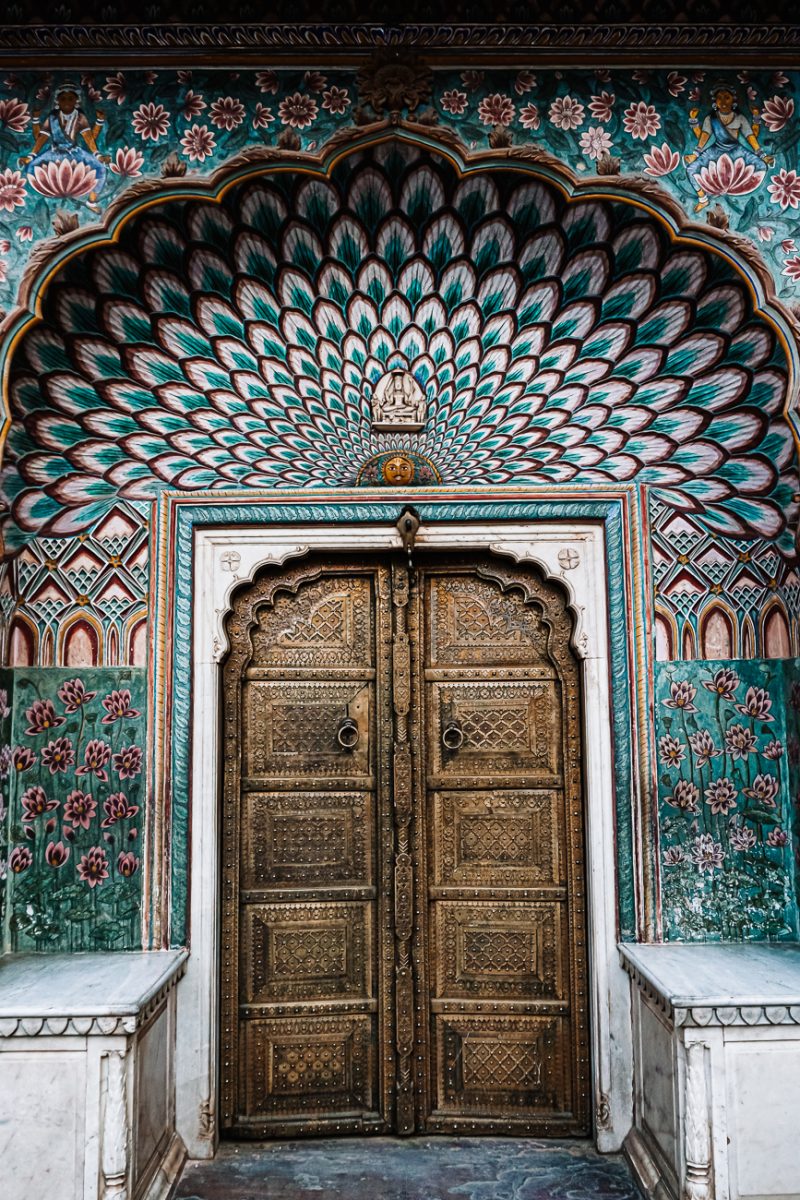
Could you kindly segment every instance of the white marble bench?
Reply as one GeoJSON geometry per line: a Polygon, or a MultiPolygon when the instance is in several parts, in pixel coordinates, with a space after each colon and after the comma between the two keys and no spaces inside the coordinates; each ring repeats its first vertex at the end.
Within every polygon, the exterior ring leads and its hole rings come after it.
{"type": "Polygon", "coordinates": [[[26,954],[0,958],[0,1159],[3,1200],[106,1200],[157,1200],[166,1195],[185,1159],[185,1148],[175,1132],[174,1042],[175,1038],[175,986],[185,967],[187,951],[88,954],[26,954]]]}
{"type": "Polygon", "coordinates": [[[621,962],[631,976],[634,1046],[634,1127],[624,1145],[642,1191],[653,1200],[787,1200],[800,1195],[800,944],[621,945],[621,962]]]}

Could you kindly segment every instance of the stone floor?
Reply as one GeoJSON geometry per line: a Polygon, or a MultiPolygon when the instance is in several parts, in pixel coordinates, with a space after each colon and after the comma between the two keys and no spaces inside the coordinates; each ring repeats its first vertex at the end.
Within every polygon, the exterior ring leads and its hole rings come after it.
{"type": "Polygon", "coordinates": [[[452,1200],[642,1200],[622,1157],[598,1155],[591,1144],[584,1142],[494,1138],[419,1138],[407,1139],[377,1138],[295,1141],[262,1144],[224,1143],[213,1163],[189,1162],[174,1195],[174,1200],[452,1200]]]}

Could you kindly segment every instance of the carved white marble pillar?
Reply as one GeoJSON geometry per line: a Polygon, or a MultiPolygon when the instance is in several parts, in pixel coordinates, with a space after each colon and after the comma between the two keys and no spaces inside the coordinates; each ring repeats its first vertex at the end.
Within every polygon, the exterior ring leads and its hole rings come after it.
{"type": "Polygon", "coordinates": [[[124,1052],[111,1051],[106,1056],[106,1100],[102,1139],[102,1168],[104,1185],[103,1200],[128,1200],[128,1122],[126,1096],[126,1056],[124,1052]]]}
{"type": "Polygon", "coordinates": [[[682,1200],[714,1200],[714,1190],[711,1167],[711,1131],[706,1072],[706,1059],[707,1045],[702,1042],[690,1042],[686,1047],[685,1124],[685,1141],[686,1175],[682,1200]]]}

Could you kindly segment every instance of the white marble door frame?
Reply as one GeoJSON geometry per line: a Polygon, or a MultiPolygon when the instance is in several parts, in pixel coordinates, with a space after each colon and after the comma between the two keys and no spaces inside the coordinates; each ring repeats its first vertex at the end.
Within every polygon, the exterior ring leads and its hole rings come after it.
{"type": "MultiPolygon", "coordinates": [[[[192,767],[190,787],[190,956],[187,972],[178,989],[177,1124],[191,1157],[211,1157],[217,1141],[219,922],[219,806],[221,767],[220,661],[227,650],[224,625],[233,590],[266,563],[282,563],[314,550],[381,551],[400,549],[400,538],[391,525],[214,527],[195,530],[193,560],[193,622],[192,767]]],[[[582,663],[584,757],[593,1088],[597,1147],[607,1152],[618,1149],[632,1124],[632,1053],[629,985],[617,955],[617,906],[606,555],[603,525],[568,522],[517,523],[441,523],[425,522],[416,540],[420,549],[489,551],[538,566],[545,575],[564,584],[575,619],[574,648],[582,663]]]]}

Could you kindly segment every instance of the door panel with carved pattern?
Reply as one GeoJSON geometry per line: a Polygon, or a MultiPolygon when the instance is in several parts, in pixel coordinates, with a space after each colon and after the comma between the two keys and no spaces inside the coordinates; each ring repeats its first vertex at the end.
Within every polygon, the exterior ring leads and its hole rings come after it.
{"type": "Polygon", "coordinates": [[[563,597],[531,572],[488,559],[484,562],[349,562],[333,559],[268,570],[236,600],[228,628],[232,649],[225,668],[225,731],[222,996],[222,1103],[224,1128],[240,1137],[373,1131],[580,1133],[587,1128],[587,1054],[577,677],[563,597]]]}

